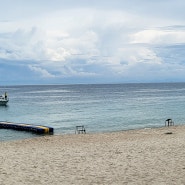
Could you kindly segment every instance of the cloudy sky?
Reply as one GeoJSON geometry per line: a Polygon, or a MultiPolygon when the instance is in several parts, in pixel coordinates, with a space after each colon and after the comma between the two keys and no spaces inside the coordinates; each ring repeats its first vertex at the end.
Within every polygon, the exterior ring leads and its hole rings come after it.
{"type": "Polygon", "coordinates": [[[90,0],[4,0],[0,0],[0,85],[13,84],[37,84],[94,83],[154,82],[181,82],[185,80],[185,0],[179,0],[90,0]]]}

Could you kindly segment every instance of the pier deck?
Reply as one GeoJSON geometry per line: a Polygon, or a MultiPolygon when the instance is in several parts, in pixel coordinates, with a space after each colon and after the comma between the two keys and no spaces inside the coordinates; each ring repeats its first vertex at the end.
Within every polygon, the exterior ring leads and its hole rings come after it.
{"type": "Polygon", "coordinates": [[[0,121],[0,130],[1,128],[6,129],[11,129],[15,130],[26,131],[33,132],[39,134],[52,134],[54,130],[52,127],[43,126],[39,125],[35,125],[22,123],[17,123],[2,121],[0,121]]]}

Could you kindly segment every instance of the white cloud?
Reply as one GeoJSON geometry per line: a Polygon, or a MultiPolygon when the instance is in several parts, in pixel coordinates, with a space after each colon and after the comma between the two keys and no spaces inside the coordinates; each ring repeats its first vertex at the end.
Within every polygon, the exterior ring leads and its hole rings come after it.
{"type": "Polygon", "coordinates": [[[39,74],[39,76],[40,74],[42,78],[53,78],[56,76],[51,74],[46,70],[36,66],[33,66],[29,65],[30,70],[32,70],[34,72],[39,74]]]}
{"type": "Polygon", "coordinates": [[[131,43],[137,43],[154,44],[158,44],[163,45],[167,44],[168,45],[185,43],[185,31],[183,30],[167,30],[160,29],[156,30],[144,30],[136,33],[130,36],[131,40],[131,43]]]}
{"type": "MultiPolygon", "coordinates": [[[[11,17],[10,21],[0,21],[1,28],[0,35],[0,58],[19,64],[20,63],[29,66],[29,69],[46,78],[63,77],[73,76],[78,77],[111,75],[121,77],[125,76],[128,78],[133,77],[134,73],[137,73],[137,69],[148,75],[147,71],[154,69],[163,70],[165,67],[168,68],[171,61],[167,60],[169,49],[165,54],[160,52],[156,47],[164,47],[176,44],[185,44],[185,34],[184,29],[173,25],[183,25],[185,21],[177,19],[173,13],[173,19],[166,16],[169,12],[165,9],[165,17],[162,16],[162,7],[165,7],[167,1],[154,2],[144,1],[145,5],[141,2],[137,0],[130,2],[126,1],[116,0],[117,3],[104,1],[91,3],[89,4],[84,1],[80,1],[74,5],[58,1],[58,6],[54,5],[48,1],[45,2],[52,7],[42,7],[38,1],[33,1],[34,5],[38,3],[38,7],[35,11],[30,1],[30,10],[26,3],[20,2],[27,8],[28,12],[24,12],[25,16],[20,17],[19,15],[14,19],[11,17]],[[159,14],[156,13],[159,8],[159,14]],[[32,12],[33,16],[29,13],[32,12]]],[[[3,20],[9,19],[1,11],[0,15],[4,15],[3,20]]],[[[172,0],[168,5],[172,8],[174,4],[172,0]]],[[[182,59],[182,52],[181,56],[173,55],[175,57],[182,59]]],[[[183,64],[178,64],[178,66],[173,65],[173,67],[178,67],[183,64]]],[[[13,15],[17,14],[14,11],[13,15]]]]}

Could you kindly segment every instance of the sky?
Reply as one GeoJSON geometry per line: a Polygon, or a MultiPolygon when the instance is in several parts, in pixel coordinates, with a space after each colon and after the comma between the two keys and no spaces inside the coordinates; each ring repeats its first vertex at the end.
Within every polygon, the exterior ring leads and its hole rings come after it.
{"type": "Polygon", "coordinates": [[[131,83],[154,82],[185,82],[185,56],[185,0],[179,0],[90,0],[5,0],[0,0],[0,85],[33,84],[67,84],[90,83],[131,83]]]}

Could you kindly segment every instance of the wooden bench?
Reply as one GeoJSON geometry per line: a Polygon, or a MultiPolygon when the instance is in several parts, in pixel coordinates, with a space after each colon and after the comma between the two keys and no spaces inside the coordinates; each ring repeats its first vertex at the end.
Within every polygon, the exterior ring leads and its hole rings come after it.
{"type": "Polygon", "coordinates": [[[165,124],[165,126],[173,126],[174,124],[175,123],[171,120],[173,119],[166,119],[165,124]]]}
{"type": "Polygon", "coordinates": [[[75,134],[77,134],[78,132],[78,134],[82,133],[86,134],[86,131],[84,126],[83,125],[81,126],[76,126],[75,134]]]}

